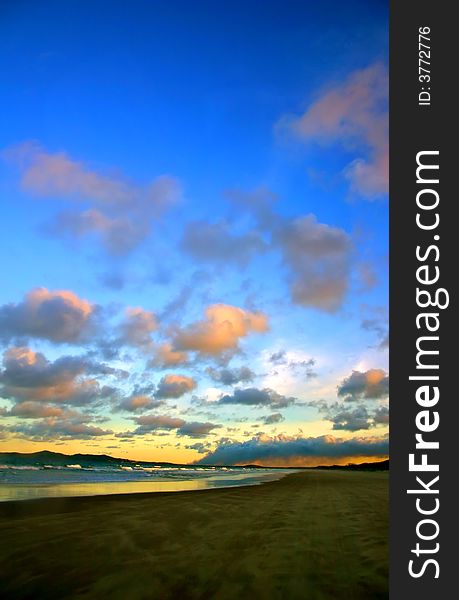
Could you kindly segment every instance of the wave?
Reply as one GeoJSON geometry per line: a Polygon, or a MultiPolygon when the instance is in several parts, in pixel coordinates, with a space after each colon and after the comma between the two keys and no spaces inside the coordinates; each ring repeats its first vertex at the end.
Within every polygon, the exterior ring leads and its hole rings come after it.
{"type": "Polygon", "coordinates": [[[41,467],[35,466],[30,466],[10,465],[0,465],[0,469],[20,470],[29,471],[39,471],[41,467]]]}

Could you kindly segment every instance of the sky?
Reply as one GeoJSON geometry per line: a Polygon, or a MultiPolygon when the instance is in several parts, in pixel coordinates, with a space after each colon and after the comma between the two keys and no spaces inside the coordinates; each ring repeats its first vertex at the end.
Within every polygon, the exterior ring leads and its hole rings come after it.
{"type": "Polygon", "coordinates": [[[214,464],[312,465],[378,460],[388,455],[388,7],[386,2],[267,0],[221,2],[170,0],[36,2],[4,0],[0,2],[0,194],[2,205],[0,232],[3,280],[0,292],[0,451],[39,451],[102,453],[137,460],[214,464]]]}

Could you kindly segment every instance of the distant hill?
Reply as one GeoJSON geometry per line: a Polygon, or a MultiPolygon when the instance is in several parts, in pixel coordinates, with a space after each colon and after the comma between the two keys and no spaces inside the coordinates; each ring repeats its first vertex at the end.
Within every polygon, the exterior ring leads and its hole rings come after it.
{"type": "MultiPolygon", "coordinates": [[[[13,466],[42,466],[46,465],[63,467],[69,465],[79,465],[82,467],[107,466],[132,466],[136,465],[145,466],[179,467],[190,467],[195,466],[189,464],[153,461],[135,461],[124,458],[116,458],[108,455],[88,454],[83,454],[79,453],[70,455],[45,450],[38,452],[30,453],[8,452],[0,452],[0,465],[13,466]]],[[[389,460],[357,464],[308,467],[290,467],[297,469],[326,469],[349,470],[381,471],[389,469],[389,460]]],[[[247,468],[260,468],[283,469],[289,467],[268,467],[255,464],[248,464],[240,466],[247,468]]],[[[212,467],[212,465],[198,465],[202,466],[212,467]]],[[[218,465],[227,467],[233,465],[218,465]]]]}
{"type": "Polygon", "coordinates": [[[290,468],[298,470],[324,469],[341,470],[356,470],[379,471],[389,470],[389,459],[386,460],[373,462],[369,462],[357,464],[352,463],[345,465],[320,465],[312,467],[262,467],[256,464],[247,464],[242,466],[248,468],[269,468],[273,469],[280,468],[290,468]]]}
{"type": "MultiPolygon", "coordinates": [[[[166,467],[189,467],[198,466],[201,468],[212,467],[215,465],[196,465],[184,463],[178,463],[155,461],[137,461],[125,458],[120,458],[102,454],[83,454],[79,453],[71,455],[45,450],[31,453],[9,452],[0,452],[0,465],[11,466],[32,466],[43,467],[44,465],[56,467],[64,467],[68,465],[79,465],[82,467],[106,467],[133,466],[137,465],[145,467],[157,466],[166,467]]],[[[266,468],[259,465],[246,465],[252,468],[266,468]]],[[[225,467],[229,467],[233,465],[218,465],[225,467]]]]}
{"type": "Polygon", "coordinates": [[[369,462],[357,464],[340,465],[324,466],[313,467],[319,469],[334,469],[341,470],[378,471],[382,471],[389,470],[389,459],[386,460],[373,462],[369,462]]]}
{"type": "Polygon", "coordinates": [[[69,455],[45,450],[38,452],[31,453],[5,452],[0,453],[0,465],[17,466],[40,466],[44,465],[57,466],[65,466],[71,464],[78,464],[83,467],[87,467],[96,465],[105,466],[125,465],[127,466],[138,465],[181,466],[174,463],[164,462],[155,462],[135,461],[124,458],[117,458],[107,455],[80,454],[82,453],[69,455]]]}

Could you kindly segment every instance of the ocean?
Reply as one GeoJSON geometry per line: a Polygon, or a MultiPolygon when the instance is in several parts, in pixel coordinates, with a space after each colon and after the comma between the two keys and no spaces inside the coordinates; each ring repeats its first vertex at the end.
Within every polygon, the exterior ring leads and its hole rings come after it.
{"type": "Polygon", "coordinates": [[[63,464],[48,463],[35,457],[28,462],[22,459],[20,464],[0,464],[0,501],[23,500],[39,498],[156,492],[174,492],[260,484],[269,481],[275,481],[294,469],[275,469],[251,467],[180,466],[158,465],[154,463],[125,463],[128,461],[111,459],[108,465],[95,456],[92,462],[87,456],[83,461],[63,464]]]}

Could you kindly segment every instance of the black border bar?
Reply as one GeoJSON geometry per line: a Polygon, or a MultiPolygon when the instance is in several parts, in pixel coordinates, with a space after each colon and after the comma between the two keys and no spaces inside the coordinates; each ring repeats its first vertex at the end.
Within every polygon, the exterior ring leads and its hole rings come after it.
{"type": "Polygon", "coordinates": [[[459,70],[454,65],[454,47],[459,35],[459,25],[453,15],[454,3],[444,0],[407,2],[392,0],[390,22],[390,374],[391,378],[390,401],[390,598],[397,600],[451,599],[458,596],[456,579],[459,574],[459,553],[456,545],[459,469],[457,407],[458,403],[459,361],[456,292],[459,273],[458,225],[459,191],[452,182],[459,172],[459,149],[453,147],[456,137],[459,103],[455,93],[459,70]],[[422,341],[423,348],[438,350],[438,354],[418,356],[422,363],[437,364],[439,368],[419,368],[416,345],[420,336],[427,335],[423,318],[421,328],[417,327],[416,316],[425,311],[438,313],[439,330],[429,334],[440,339],[422,341]],[[432,290],[444,287],[449,293],[449,307],[442,309],[431,307],[422,310],[417,304],[416,287],[432,290]],[[417,427],[434,423],[436,411],[440,419],[439,427],[424,435],[422,439],[439,442],[439,449],[416,450],[417,427]],[[415,391],[422,385],[439,386],[440,400],[430,407],[420,406],[415,391]],[[439,472],[414,472],[409,470],[409,455],[415,453],[414,462],[420,463],[424,453],[429,464],[439,464],[439,472]],[[439,268],[439,280],[436,284],[420,285],[416,274],[419,267],[426,264],[430,267],[419,275],[436,274],[435,265],[439,268]],[[417,204],[417,195],[421,189],[436,190],[421,195],[420,203],[435,202],[437,192],[440,200],[437,208],[422,211],[417,204]],[[418,212],[426,224],[438,212],[440,222],[435,229],[423,230],[415,223],[418,212]],[[421,182],[417,181],[417,158],[425,163],[438,164],[440,169],[420,172],[421,182]],[[430,46],[429,64],[419,62],[419,40],[430,46]],[[407,489],[423,489],[416,476],[439,493],[408,494],[407,489]],[[408,569],[412,559],[412,572],[419,574],[429,558],[438,562],[427,564],[422,576],[412,577],[408,569]],[[410,376],[438,376],[438,380],[409,380],[410,376]],[[429,28],[428,41],[419,39],[420,28],[429,28]],[[425,257],[429,245],[438,246],[439,256],[434,248],[422,262],[415,254],[425,257]],[[439,502],[439,510],[430,515],[420,514],[419,510],[433,510],[437,505],[437,498],[439,502]],[[421,548],[433,551],[417,556],[415,552],[418,542],[421,548]],[[418,77],[428,72],[419,70],[419,65],[430,71],[430,80],[418,77]],[[428,410],[429,417],[416,417],[423,410],[428,410]],[[438,524],[430,523],[418,524],[424,519],[430,519],[438,524]],[[438,150],[438,155],[417,153],[438,150]],[[429,484],[438,475],[438,481],[429,484]]]}

